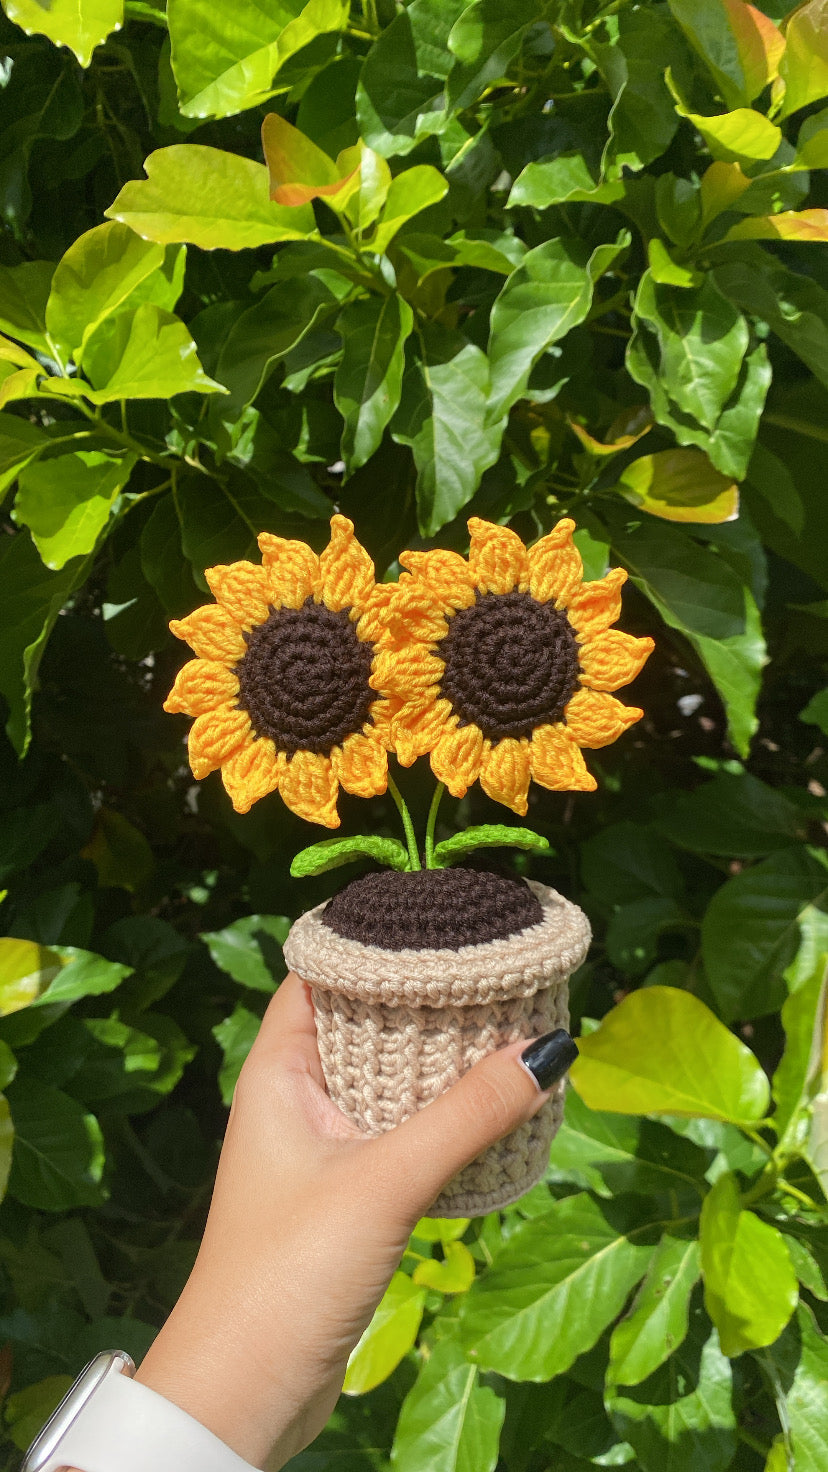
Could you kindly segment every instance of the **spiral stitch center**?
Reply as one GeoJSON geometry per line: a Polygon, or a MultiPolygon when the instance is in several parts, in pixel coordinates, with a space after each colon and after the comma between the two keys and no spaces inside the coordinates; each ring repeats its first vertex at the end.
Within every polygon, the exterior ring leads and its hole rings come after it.
{"type": "Polygon", "coordinates": [[[270,737],[277,749],[290,755],[302,750],[326,755],[369,721],[369,710],[377,696],[368,683],[373,661],[374,644],[360,640],[347,609],[335,612],[309,597],[299,609],[271,609],[267,619],[244,635],[248,648],[234,669],[239,682],[238,706],[248,712],[256,737],[270,737]]]}
{"type": "Polygon", "coordinates": [[[579,682],[578,642],[566,614],[547,603],[540,603],[526,592],[477,594],[476,604],[455,613],[437,650],[445,665],[440,694],[449,700],[462,725],[476,724],[486,738],[497,741],[507,737],[529,737],[537,726],[558,723],[579,682]]]}

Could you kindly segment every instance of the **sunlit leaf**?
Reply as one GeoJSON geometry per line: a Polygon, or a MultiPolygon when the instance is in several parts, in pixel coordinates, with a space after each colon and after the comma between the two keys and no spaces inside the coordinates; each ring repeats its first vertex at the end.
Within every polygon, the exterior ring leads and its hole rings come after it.
{"type": "Polygon", "coordinates": [[[705,116],[687,111],[682,114],[702,136],[714,158],[722,162],[749,165],[770,159],[776,153],[782,139],[781,130],[761,113],[749,108],[739,108],[719,116],[705,116]]]}
{"type": "Polygon", "coordinates": [[[343,418],[342,457],[348,470],[352,471],[364,464],[378,448],[385,428],[400,402],[404,364],[404,346],[413,326],[413,315],[408,302],[395,293],[385,297],[373,296],[348,303],[336,323],[343,342],[343,356],[334,380],[334,401],[343,418]]]}
{"type": "Polygon", "coordinates": [[[825,0],[810,0],[792,10],[785,31],[786,48],[779,66],[779,75],[785,85],[781,115],[786,116],[806,105],[828,95],[828,5],[825,0]]]}
{"type": "Polygon", "coordinates": [[[815,208],[801,211],[787,211],[776,215],[748,217],[731,227],[723,238],[723,242],[754,239],[788,239],[804,241],[828,241],[828,208],[815,208]]]}
{"type": "Polygon", "coordinates": [[[368,1326],[350,1355],[342,1388],[343,1393],[349,1395],[363,1395],[389,1377],[413,1345],[417,1337],[426,1297],[426,1289],[417,1287],[405,1273],[396,1271],[368,1326]]]}
{"type": "Polygon", "coordinates": [[[444,197],[448,189],[448,181],[431,165],[418,165],[397,175],[391,183],[370,247],[378,253],[384,252],[403,224],[444,197]]]}
{"type": "Polygon", "coordinates": [[[444,1244],[444,1257],[442,1261],[434,1258],[418,1263],[412,1274],[412,1280],[415,1284],[449,1294],[466,1293],[475,1279],[475,1262],[469,1250],[462,1242],[455,1241],[444,1244]]]}
{"type": "Polygon", "coordinates": [[[120,29],[124,18],[124,0],[51,0],[47,6],[36,0],[3,0],[5,13],[28,34],[42,34],[57,45],[65,45],[71,49],[83,67],[88,67],[94,50],[112,31],[120,29]]]}
{"type": "Polygon", "coordinates": [[[570,1071],[571,1082],[590,1108],[614,1112],[681,1115],[750,1123],[764,1117],[769,1101],[769,1083],[754,1054],[693,994],[669,987],[654,986],[633,992],[607,1014],[595,1031],[579,1039],[579,1055],[570,1071]]]}
{"type": "Polygon", "coordinates": [[[670,0],[670,9],[692,44],[707,66],[728,106],[732,108],[751,102],[777,74],[785,41],[775,24],[757,8],[740,0],[670,0]]]}
{"type": "Polygon", "coordinates": [[[730,1356],[774,1343],[788,1322],[798,1303],[798,1286],[784,1237],[776,1228],[760,1219],[753,1211],[741,1209],[739,1192],[734,1175],[725,1172],[716,1182],[703,1204],[700,1227],[700,1249],[706,1308],[717,1328],[723,1353],[730,1356]]]}
{"type": "Polygon", "coordinates": [[[505,1413],[505,1402],[488,1386],[480,1385],[478,1368],[467,1359],[456,1339],[448,1335],[434,1347],[401,1406],[390,1462],[395,1472],[420,1472],[427,1466],[430,1472],[493,1472],[498,1458],[499,1436],[505,1413]]]}
{"type": "Polygon", "coordinates": [[[45,314],[46,327],[53,340],[71,350],[80,350],[101,322],[114,313],[147,301],[170,311],[175,307],[183,285],[185,251],[173,248],[165,251],[161,246],[144,240],[123,223],[110,221],[87,232],[75,241],[59,262],[53,277],[45,314]]]}
{"type": "Polygon", "coordinates": [[[643,456],[629,463],[619,476],[619,488],[627,500],[652,514],[669,521],[715,523],[732,520],[738,515],[739,503],[738,486],[715,469],[701,451],[690,449],[674,449],[643,456]]]}
{"type": "Polygon", "coordinates": [[[215,964],[243,986],[271,994],[286,972],[281,948],[292,923],[284,916],[262,915],[254,914],[235,921],[220,931],[203,932],[200,937],[205,943],[215,964]]]}
{"type": "Polygon", "coordinates": [[[328,198],[333,205],[337,202],[330,197],[338,195],[356,171],[358,164],[349,166],[346,172],[341,172],[333,160],[311,140],[278,114],[269,112],[262,123],[262,144],[269,175],[270,196],[278,205],[295,207],[307,204],[316,197],[328,198]]]}
{"type": "Polygon", "coordinates": [[[195,343],[183,322],[172,314],[146,302],[130,311],[122,312],[104,322],[88,345],[84,357],[84,369],[94,387],[85,394],[94,403],[103,404],[122,399],[166,399],[183,392],[224,393],[223,386],[204,373],[198,358],[195,343]]]}
{"type": "Polygon", "coordinates": [[[697,1239],[675,1237],[667,1233],[662,1239],[651,1261],[644,1279],[628,1313],[613,1330],[610,1345],[609,1378],[613,1383],[628,1386],[638,1384],[655,1372],[683,1341],[688,1331],[691,1293],[700,1273],[699,1248],[697,1239]]]}
{"type": "Polygon", "coordinates": [[[267,167],[248,158],[197,144],[177,144],[150,154],[144,164],[148,179],[128,182],[105,214],[120,221],[145,238],[163,244],[186,241],[207,250],[218,248],[234,250],[280,241],[302,239],[316,232],[311,206],[291,209],[270,202],[267,167]]]}
{"type": "Polygon", "coordinates": [[[116,498],[126,485],[136,462],[136,456],[132,453],[116,458],[93,451],[79,451],[72,454],[32,463],[21,472],[13,514],[16,522],[27,526],[46,566],[57,571],[73,558],[91,553],[107,521],[116,498]]]}
{"type": "Polygon", "coordinates": [[[212,1032],[222,1051],[223,1061],[218,1077],[222,1101],[226,1106],[230,1105],[240,1071],[261,1026],[261,1019],[238,1002],[231,1014],[213,1028],[212,1032]]]}

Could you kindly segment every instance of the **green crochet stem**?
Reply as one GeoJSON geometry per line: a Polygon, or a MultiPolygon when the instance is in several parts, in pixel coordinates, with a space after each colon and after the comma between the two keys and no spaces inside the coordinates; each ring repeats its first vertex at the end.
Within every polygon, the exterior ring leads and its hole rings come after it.
{"type": "Polygon", "coordinates": [[[420,871],[422,867],[413,823],[409,809],[389,771],[388,780],[388,789],[400,814],[404,830],[409,856],[411,871],[420,871]]]}
{"type": "Polygon", "coordinates": [[[434,838],[437,816],[441,800],[445,790],[445,785],[440,781],[435,789],[430,806],[427,823],[425,843],[425,869],[431,869],[439,866],[434,863],[434,838]]]}

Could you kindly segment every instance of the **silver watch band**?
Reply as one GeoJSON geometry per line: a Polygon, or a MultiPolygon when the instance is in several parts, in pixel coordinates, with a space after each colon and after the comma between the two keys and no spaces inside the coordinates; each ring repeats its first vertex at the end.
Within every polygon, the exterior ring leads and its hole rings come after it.
{"type": "Polygon", "coordinates": [[[135,1369],[128,1355],[114,1352],[98,1356],[86,1367],[28,1451],[21,1472],[58,1472],[68,1467],[85,1472],[253,1472],[252,1467],[218,1437],[172,1402],[131,1377],[135,1369]]]}

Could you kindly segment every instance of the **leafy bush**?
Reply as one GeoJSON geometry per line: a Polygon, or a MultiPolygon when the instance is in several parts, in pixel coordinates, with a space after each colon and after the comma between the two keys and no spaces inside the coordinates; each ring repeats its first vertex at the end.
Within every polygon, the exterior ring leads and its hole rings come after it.
{"type": "MultiPolygon", "coordinates": [[[[291,881],[289,860],[308,835],[275,798],[238,818],[214,775],[196,791],[183,758],[184,722],[159,710],[181,658],[166,624],[204,600],[204,567],[249,555],[260,529],[323,543],[334,507],[352,517],[382,576],[402,548],[433,538],[462,550],[469,513],[512,524],[529,541],[571,512],[590,577],[618,563],[631,573],[624,626],[658,641],[636,691],[647,720],[594,763],[600,792],[563,798],[534,790],[530,823],[550,840],[549,853],[501,860],[558,886],[589,910],[597,943],[573,985],[573,1016],[585,1039],[546,1180],[510,1209],[473,1222],[423,1222],[350,1366],[346,1393],[321,1439],[290,1466],[360,1472],[392,1462],[399,1472],[581,1472],[589,1466],[825,1472],[828,1428],[828,1123],[824,1043],[826,921],[826,500],[821,474],[828,431],[828,210],[828,6],[713,0],[473,0],[362,0],[209,3],[205,0],[2,0],[0,464],[9,517],[0,551],[0,688],[9,709],[3,773],[0,1071],[7,1090],[1,1146],[9,1176],[0,1249],[6,1468],[88,1355],[115,1342],[140,1356],[175,1299],[194,1257],[233,1083],[276,983],[288,919],[332,891],[339,875],[291,881]]],[[[444,811],[443,833],[503,816],[477,792],[444,811]]],[[[404,785],[422,816],[426,787],[415,769],[404,785]]],[[[393,832],[379,801],[368,809],[372,832],[393,832]]],[[[343,809],[346,833],[366,824],[355,802],[343,809]]]]}

